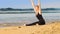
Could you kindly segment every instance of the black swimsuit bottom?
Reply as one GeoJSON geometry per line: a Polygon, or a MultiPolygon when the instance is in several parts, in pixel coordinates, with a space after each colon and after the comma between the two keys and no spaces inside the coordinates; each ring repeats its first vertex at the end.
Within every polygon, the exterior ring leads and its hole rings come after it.
{"type": "Polygon", "coordinates": [[[40,25],[44,25],[45,24],[45,20],[43,18],[41,14],[40,16],[39,12],[37,16],[36,14],[36,16],[39,21],[29,24],[26,24],[26,26],[36,25],[38,23],[40,25]]]}

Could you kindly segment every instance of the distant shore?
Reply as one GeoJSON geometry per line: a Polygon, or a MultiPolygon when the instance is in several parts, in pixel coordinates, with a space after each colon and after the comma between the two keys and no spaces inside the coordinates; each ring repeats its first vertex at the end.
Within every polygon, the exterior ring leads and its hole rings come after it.
{"type": "MultiPolygon", "coordinates": [[[[25,9],[20,9],[8,8],[0,8],[0,11],[33,11],[35,9],[31,8],[25,9]]],[[[60,8],[43,8],[45,9],[41,9],[44,10],[60,10],[60,8]]]]}

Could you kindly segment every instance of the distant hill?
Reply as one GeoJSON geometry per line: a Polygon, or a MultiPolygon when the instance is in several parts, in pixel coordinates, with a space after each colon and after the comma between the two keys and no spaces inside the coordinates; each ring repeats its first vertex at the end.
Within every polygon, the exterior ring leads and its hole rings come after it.
{"type": "Polygon", "coordinates": [[[8,8],[1,8],[0,11],[29,11],[34,10],[32,8],[26,9],[20,9],[8,8]]]}
{"type": "MultiPolygon", "coordinates": [[[[0,11],[33,11],[33,9],[32,8],[26,9],[20,9],[8,8],[1,8],[0,11]]],[[[60,8],[44,8],[46,9],[41,9],[44,10],[60,10],[60,8]]]]}

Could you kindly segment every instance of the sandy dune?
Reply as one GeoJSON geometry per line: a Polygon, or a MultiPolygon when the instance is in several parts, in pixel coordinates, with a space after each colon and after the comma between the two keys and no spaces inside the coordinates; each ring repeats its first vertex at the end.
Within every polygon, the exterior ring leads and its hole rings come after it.
{"type": "Polygon", "coordinates": [[[28,26],[14,26],[8,27],[0,28],[0,34],[60,34],[60,23],[58,22],[54,23],[53,23],[45,25],[40,25],[28,26]]]}

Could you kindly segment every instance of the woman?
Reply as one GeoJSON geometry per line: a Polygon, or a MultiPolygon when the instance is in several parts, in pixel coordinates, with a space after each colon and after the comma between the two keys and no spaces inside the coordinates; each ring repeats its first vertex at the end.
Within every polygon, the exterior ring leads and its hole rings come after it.
{"type": "Polygon", "coordinates": [[[34,4],[33,0],[31,0],[32,5],[34,9],[36,16],[39,21],[29,24],[26,24],[26,26],[36,25],[37,22],[39,25],[44,25],[45,24],[45,20],[43,19],[42,14],[41,8],[40,1],[38,0],[38,5],[34,5],[34,4]]]}

